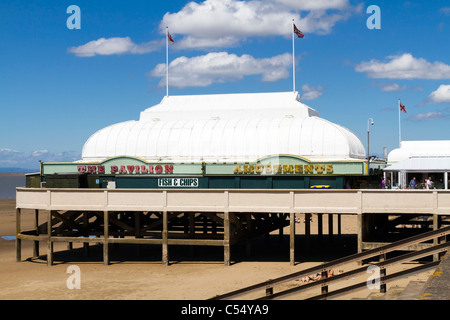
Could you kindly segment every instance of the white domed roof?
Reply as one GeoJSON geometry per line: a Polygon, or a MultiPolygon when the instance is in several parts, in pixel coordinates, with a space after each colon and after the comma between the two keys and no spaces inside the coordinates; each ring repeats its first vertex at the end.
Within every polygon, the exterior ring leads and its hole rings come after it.
{"type": "Polygon", "coordinates": [[[159,105],[149,108],[142,112],[139,121],[129,121],[116,124],[100,130],[91,136],[85,144],[82,154],[82,162],[102,161],[107,158],[117,156],[130,156],[142,158],[148,161],[181,162],[251,162],[265,156],[286,154],[300,156],[310,159],[330,160],[361,159],[365,158],[365,150],[359,139],[347,129],[318,117],[318,112],[300,102],[298,93],[281,93],[189,96],[165,97],[159,105]]]}
{"type": "Polygon", "coordinates": [[[402,141],[400,148],[392,150],[388,156],[388,163],[395,163],[412,158],[425,157],[446,157],[450,156],[450,140],[425,141],[402,141]]]}

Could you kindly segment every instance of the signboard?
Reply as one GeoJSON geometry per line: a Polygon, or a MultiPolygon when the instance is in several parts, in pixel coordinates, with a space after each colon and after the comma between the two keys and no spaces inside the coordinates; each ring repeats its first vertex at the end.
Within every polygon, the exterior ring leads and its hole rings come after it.
{"type": "Polygon", "coordinates": [[[159,178],[158,181],[158,187],[164,188],[177,187],[177,188],[182,187],[191,188],[195,188],[199,186],[199,183],[198,178],[159,178]]]}
{"type": "Polygon", "coordinates": [[[273,175],[282,176],[292,176],[296,175],[305,176],[311,176],[315,175],[322,176],[326,176],[352,174],[364,174],[365,164],[364,160],[350,161],[338,161],[316,162],[312,162],[305,158],[288,155],[281,155],[279,156],[271,156],[262,158],[255,162],[251,163],[226,163],[206,164],[205,169],[205,175],[222,175],[245,176],[256,176],[254,175],[267,176],[273,175]]]}
{"type": "Polygon", "coordinates": [[[138,175],[142,176],[151,175],[170,175],[193,174],[202,175],[202,163],[191,164],[193,163],[149,163],[141,158],[121,156],[107,159],[105,161],[93,163],[81,163],[77,162],[69,163],[42,163],[42,174],[46,175],[58,173],[73,173],[99,175],[138,175]]]}

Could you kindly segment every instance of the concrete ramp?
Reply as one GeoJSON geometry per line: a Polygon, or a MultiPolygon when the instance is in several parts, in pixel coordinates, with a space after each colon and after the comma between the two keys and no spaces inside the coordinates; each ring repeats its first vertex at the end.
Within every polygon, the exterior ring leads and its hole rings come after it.
{"type": "Polygon", "coordinates": [[[430,278],[419,300],[450,300],[450,256],[448,252],[442,259],[439,265],[436,270],[430,278]]]}

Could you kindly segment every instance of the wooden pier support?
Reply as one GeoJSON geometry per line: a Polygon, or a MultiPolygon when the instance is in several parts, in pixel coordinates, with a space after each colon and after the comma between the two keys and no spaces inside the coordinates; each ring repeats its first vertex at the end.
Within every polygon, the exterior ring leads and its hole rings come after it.
{"type": "Polygon", "coordinates": [[[167,211],[163,211],[163,220],[162,239],[162,261],[163,265],[167,266],[169,265],[169,261],[168,242],[168,215],[167,211]]]}
{"type": "Polygon", "coordinates": [[[230,233],[231,229],[230,222],[230,213],[225,211],[224,216],[224,238],[223,242],[224,250],[224,265],[228,267],[231,263],[230,250],[230,233]]]}
{"type": "Polygon", "coordinates": [[[48,212],[47,219],[47,265],[49,266],[53,265],[53,249],[52,234],[51,236],[52,230],[52,221],[53,211],[49,210],[48,212]]]}
{"type": "Polygon", "coordinates": [[[290,265],[293,266],[295,265],[295,213],[291,212],[290,215],[290,265]]]}
{"type": "Polygon", "coordinates": [[[310,244],[311,226],[311,221],[312,215],[308,213],[306,214],[305,215],[305,247],[307,255],[311,254],[310,253],[310,244]]]}
{"type": "Polygon", "coordinates": [[[21,232],[21,209],[17,208],[16,211],[16,261],[19,262],[21,261],[21,238],[20,240],[19,235],[21,232]]]}
{"type": "Polygon", "coordinates": [[[103,249],[103,259],[104,265],[109,265],[110,262],[109,257],[109,213],[108,211],[104,211],[104,230],[103,249]]]}
{"type": "MultiPolygon", "coordinates": [[[[35,235],[38,236],[39,234],[39,209],[35,209],[34,212],[34,227],[35,235]]],[[[39,256],[39,241],[35,240],[34,242],[33,240],[33,257],[35,257],[35,258],[39,256]]]]}

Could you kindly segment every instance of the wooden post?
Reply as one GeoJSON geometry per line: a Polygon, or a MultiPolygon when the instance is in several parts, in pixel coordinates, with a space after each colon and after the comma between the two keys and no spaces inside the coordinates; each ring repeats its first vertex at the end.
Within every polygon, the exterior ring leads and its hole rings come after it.
{"type": "MultiPolygon", "coordinates": [[[[84,237],[88,236],[88,229],[89,219],[88,212],[84,212],[83,215],[83,235],[84,237]]],[[[85,257],[89,257],[89,244],[88,242],[84,242],[83,245],[84,253],[85,257]]]]}
{"type": "Polygon", "coordinates": [[[295,265],[295,212],[291,212],[290,215],[290,265],[293,266],[295,265]]]}
{"type": "MultiPolygon", "coordinates": [[[[362,234],[363,224],[362,220],[363,220],[362,214],[357,214],[357,253],[361,253],[362,251],[362,234]]],[[[359,261],[358,264],[362,265],[362,261],[359,261]]]]}
{"type": "Polygon", "coordinates": [[[386,274],[386,268],[381,268],[380,271],[380,293],[385,293],[387,292],[387,288],[385,280],[386,274]]]}
{"type": "MultiPolygon", "coordinates": [[[[189,218],[189,238],[194,238],[195,236],[195,213],[190,213],[188,214],[189,218]]],[[[192,245],[189,246],[189,252],[192,259],[194,256],[194,246],[192,245]]]]}
{"type": "MultiPolygon", "coordinates": [[[[141,232],[140,234],[141,228],[141,212],[135,212],[135,238],[141,238],[141,232]]],[[[141,245],[137,244],[137,255],[140,259],[141,253],[141,245]]]]}
{"type": "Polygon", "coordinates": [[[48,212],[47,227],[48,236],[47,241],[47,265],[50,266],[53,264],[53,243],[51,238],[52,226],[52,215],[53,211],[49,210],[48,212]]]}
{"type": "Polygon", "coordinates": [[[246,219],[247,233],[246,238],[247,236],[246,243],[246,253],[247,257],[249,257],[251,256],[252,246],[252,222],[251,213],[246,213],[245,215],[246,219]]]}
{"type": "MultiPolygon", "coordinates": [[[[35,231],[35,235],[38,236],[39,234],[39,209],[35,209],[34,211],[35,215],[34,223],[35,231]]],[[[38,257],[39,255],[39,241],[34,241],[33,248],[33,257],[38,257]]]]}
{"type": "Polygon", "coordinates": [[[169,265],[168,246],[168,215],[167,211],[163,211],[163,220],[162,239],[162,259],[163,265],[167,266],[169,265]]]}
{"type": "MultiPolygon", "coordinates": [[[[433,230],[438,230],[440,227],[439,215],[435,214],[433,214],[433,230]]],[[[433,261],[439,261],[440,259],[440,253],[437,253],[433,255],[433,261]]],[[[433,239],[433,245],[438,245],[440,242],[439,238],[437,237],[433,239]]]]}
{"type": "Polygon", "coordinates": [[[230,262],[230,230],[230,216],[229,218],[230,213],[228,212],[224,212],[224,244],[223,242],[224,248],[224,265],[228,267],[231,263],[230,262]]]}
{"type": "Polygon", "coordinates": [[[320,244],[322,244],[323,238],[323,214],[317,214],[318,226],[318,236],[320,244]]]}
{"type": "Polygon", "coordinates": [[[21,232],[21,210],[20,208],[16,208],[16,261],[19,262],[21,261],[21,238],[20,240],[19,235],[21,232]]]}
{"type": "Polygon", "coordinates": [[[104,265],[109,265],[110,262],[109,257],[109,244],[108,240],[109,236],[109,213],[108,211],[104,211],[104,230],[103,249],[103,257],[104,265]]]}
{"type": "Polygon", "coordinates": [[[329,240],[332,241],[333,235],[333,214],[328,214],[328,228],[329,240]]]}
{"type": "Polygon", "coordinates": [[[306,247],[306,251],[309,256],[310,250],[310,228],[310,219],[311,215],[310,213],[306,213],[305,216],[305,229],[306,247]]]}
{"type": "Polygon", "coordinates": [[[342,235],[341,224],[341,214],[337,214],[338,220],[338,236],[340,237],[342,235]]]}
{"type": "MultiPolygon", "coordinates": [[[[281,226],[279,229],[279,239],[280,243],[282,243],[284,234],[284,227],[281,226]]],[[[283,214],[277,214],[279,213],[275,214],[276,218],[277,224],[281,225],[281,221],[280,216],[283,214]]]]}

